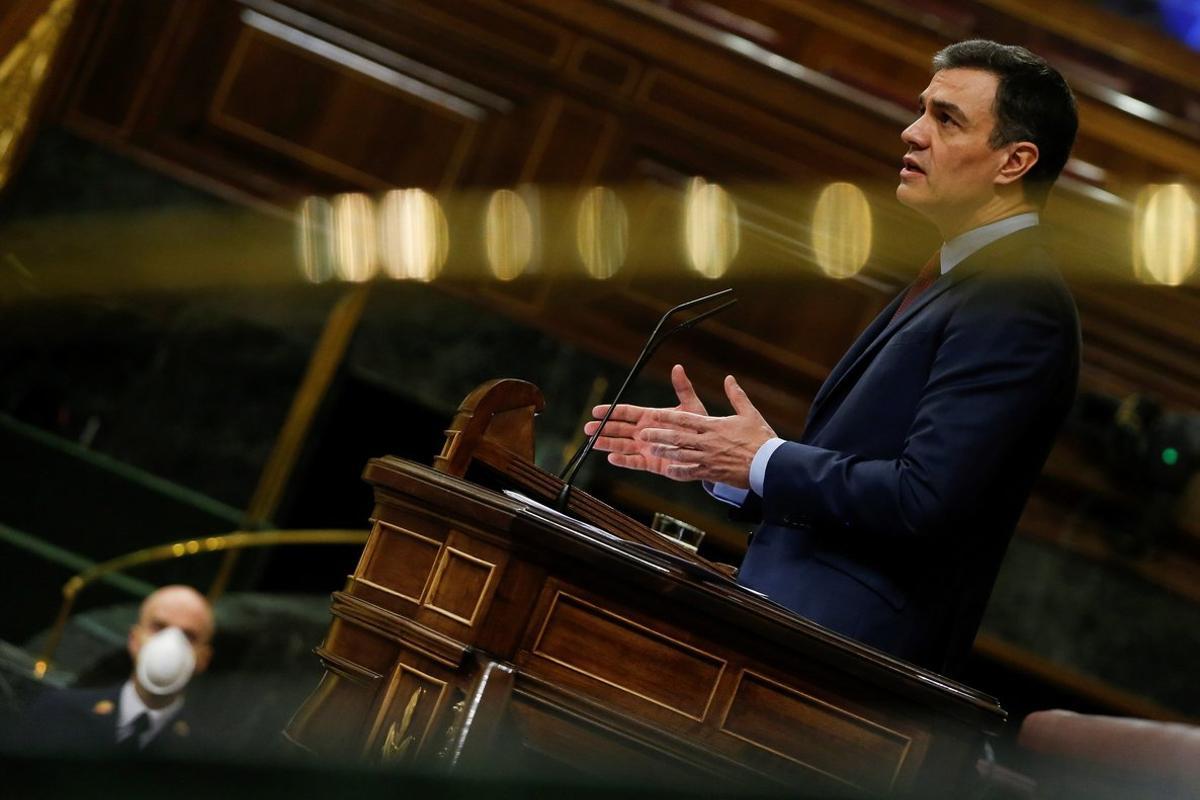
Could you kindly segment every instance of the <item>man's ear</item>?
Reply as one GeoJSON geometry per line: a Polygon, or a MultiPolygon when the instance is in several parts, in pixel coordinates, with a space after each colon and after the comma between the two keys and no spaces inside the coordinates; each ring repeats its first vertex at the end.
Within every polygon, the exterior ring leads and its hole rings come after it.
{"type": "Polygon", "coordinates": [[[1000,185],[1009,185],[1023,178],[1039,159],[1039,151],[1037,145],[1027,140],[1007,145],[1003,149],[1009,152],[996,177],[995,182],[1000,185]]]}
{"type": "Polygon", "coordinates": [[[142,643],[142,639],[140,627],[140,623],[136,623],[130,627],[127,639],[127,650],[132,661],[136,663],[138,654],[142,643]]]}
{"type": "Polygon", "coordinates": [[[206,670],[211,660],[212,654],[212,647],[210,642],[205,644],[198,645],[194,648],[194,652],[196,661],[195,670],[195,674],[200,674],[206,670]]]}

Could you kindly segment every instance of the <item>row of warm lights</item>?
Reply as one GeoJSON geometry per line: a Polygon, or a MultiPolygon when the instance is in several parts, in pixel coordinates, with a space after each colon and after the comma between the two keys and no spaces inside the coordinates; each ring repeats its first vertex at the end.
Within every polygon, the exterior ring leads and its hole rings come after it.
{"type": "Polygon", "coordinates": [[[438,274],[448,252],[447,222],[437,200],[419,188],[389,191],[377,207],[366,194],[350,193],[336,196],[332,203],[320,197],[308,197],[300,207],[298,248],[305,278],[318,284],[335,277],[354,282],[361,282],[374,278],[381,268],[388,278],[430,280],[438,274]]]}
{"type": "MultiPolygon", "coordinates": [[[[299,252],[305,277],[316,284],[335,278],[360,283],[381,274],[392,279],[430,281],[440,273],[450,249],[446,217],[437,199],[421,189],[388,191],[377,203],[363,193],[341,194],[330,201],[316,196],[304,200],[299,212],[299,252]]],[[[1172,185],[1146,187],[1136,203],[1132,253],[1137,277],[1146,282],[1179,286],[1195,270],[1198,208],[1186,186],[1172,185]]],[[[829,277],[844,278],[857,274],[870,259],[872,244],[872,210],[865,194],[852,183],[833,183],[821,190],[811,219],[811,248],[816,263],[829,277]]],[[[736,202],[722,186],[693,177],[685,191],[682,206],[683,254],[691,268],[708,279],[724,275],[740,249],[741,223],[736,202]]],[[[512,280],[538,267],[540,244],[538,195],[527,186],[517,191],[503,189],[492,192],[484,212],[483,251],[492,274],[501,281],[512,280]]],[[[575,212],[575,244],[580,263],[589,275],[600,280],[614,276],[625,262],[629,241],[630,218],[620,197],[611,188],[595,187],[584,193],[575,212]]]]}
{"type": "MultiPolygon", "coordinates": [[[[354,282],[366,281],[381,274],[389,278],[428,281],[438,276],[450,250],[446,217],[437,199],[419,188],[388,191],[377,204],[364,193],[339,194],[330,201],[320,197],[308,197],[299,208],[298,247],[304,276],[315,284],[336,278],[354,282]]],[[[696,177],[690,181],[683,197],[683,253],[689,265],[702,277],[717,278],[724,275],[740,249],[741,224],[736,203],[723,187],[696,177]]],[[[871,250],[871,209],[863,192],[850,183],[834,183],[821,192],[814,213],[812,246],[818,263],[828,275],[840,278],[855,274],[865,265],[871,250]]],[[[497,190],[490,195],[484,216],[484,253],[493,276],[507,282],[535,269],[539,258],[538,195],[527,186],[519,190],[497,190]]],[[[615,276],[626,260],[629,241],[629,215],[618,194],[608,187],[594,187],[583,194],[575,213],[575,246],[581,264],[588,275],[601,280],[615,276]]]]}
{"type": "Polygon", "coordinates": [[[1133,260],[1136,277],[1143,282],[1178,286],[1188,279],[1196,267],[1197,229],[1200,213],[1195,199],[1185,186],[1178,184],[1149,186],[1140,193],[1135,205],[1133,237],[1133,260]]]}
{"type": "MultiPolygon", "coordinates": [[[[331,201],[318,197],[306,198],[299,211],[299,259],[308,282],[321,283],[335,277],[354,282],[367,281],[382,272],[386,277],[430,282],[442,269],[449,250],[449,232],[442,206],[432,194],[415,188],[387,192],[377,205],[363,193],[340,194],[331,201]]],[[[492,274],[504,282],[519,277],[536,265],[539,250],[538,197],[526,187],[519,191],[501,190],[493,192],[484,215],[484,251],[492,274]]],[[[709,277],[720,277],[738,250],[738,209],[722,187],[695,179],[685,200],[686,253],[697,271],[709,277]]],[[[593,278],[611,278],[623,266],[629,247],[629,212],[612,188],[597,186],[583,194],[575,214],[576,249],[584,270],[593,278]]]]}

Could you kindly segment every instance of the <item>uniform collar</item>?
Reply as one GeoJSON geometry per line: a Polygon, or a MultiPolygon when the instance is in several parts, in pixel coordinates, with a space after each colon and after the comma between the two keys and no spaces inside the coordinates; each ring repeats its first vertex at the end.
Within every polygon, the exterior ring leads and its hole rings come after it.
{"type": "Polygon", "coordinates": [[[134,722],[136,718],[143,713],[147,714],[150,724],[143,741],[151,741],[183,707],[184,699],[182,694],[166,707],[159,709],[151,709],[144,704],[134,685],[134,680],[130,677],[122,687],[119,695],[117,727],[118,735],[134,722]]]}

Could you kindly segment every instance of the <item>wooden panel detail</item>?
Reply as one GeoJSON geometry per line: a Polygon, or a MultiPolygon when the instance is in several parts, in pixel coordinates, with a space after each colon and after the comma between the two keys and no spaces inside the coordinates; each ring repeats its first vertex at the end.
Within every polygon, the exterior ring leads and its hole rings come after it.
{"type": "Polygon", "coordinates": [[[888,790],[892,787],[909,753],[912,742],[908,736],[746,669],[739,676],[738,683],[723,717],[720,730],[772,755],[817,771],[846,783],[872,792],[888,790]]]}
{"type": "Polygon", "coordinates": [[[521,172],[520,181],[548,184],[587,185],[595,182],[611,149],[618,127],[615,117],[556,94],[549,98],[521,172]]]}
{"type": "Polygon", "coordinates": [[[107,5],[92,35],[96,42],[77,77],[68,115],[72,122],[86,129],[104,129],[125,136],[132,130],[155,81],[161,77],[161,66],[171,43],[172,35],[187,6],[181,3],[149,3],[120,0],[107,5]]]}
{"type": "Polygon", "coordinates": [[[345,662],[355,665],[355,671],[365,670],[378,675],[387,674],[395,657],[396,649],[393,638],[383,626],[370,619],[368,613],[357,613],[358,609],[338,600],[342,593],[335,593],[331,611],[334,618],[329,631],[322,645],[323,649],[338,656],[345,662]]]}
{"type": "Polygon", "coordinates": [[[577,705],[565,706],[543,702],[540,697],[516,690],[509,711],[508,723],[512,733],[527,748],[561,763],[576,765],[586,773],[605,777],[616,775],[655,776],[657,786],[670,787],[672,792],[699,797],[706,796],[704,781],[729,781],[728,763],[696,748],[688,749],[677,741],[642,731],[627,724],[608,724],[603,720],[593,719],[577,705]]]}
{"type": "Polygon", "coordinates": [[[441,547],[440,541],[410,530],[378,520],[375,524],[370,547],[364,554],[364,562],[359,569],[360,580],[376,588],[419,604],[424,595],[441,547]]]}
{"type": "Polygon", "coordinates": [[[367,689],[333,672],[326,672],[309,701],[296,714],[289,723],[285,734],[290,740],[323,757],[341,759],[356,758],[361,751],[365,727],[363,721],[370,718],[372,700],[377,695],[372,689],[367,689]]]}
{"type": "MultiPolygon", "coordinates": [[[[324,647],[345,656],[361,667],[369,667],[378,673],[386,672],[395,651],[393,647],[379,647],[378,636],[448,667],[457,668],[468,651],[465,644],[417,622],[356,596],[361,590],[359,580],[351,580],[352,593],[334,592],[331,608],[335,620],[324,647]]],[[[368,586],[368,594],[379,590],[368,586]]]]}
{"type": "Polygon", "coordinates": [[[725,660],[622,616],[560,591],[555,596],[545,617],[532,650],[534,654],[589,680],[604,684],[640,700],[656,705],[698,721],[705,720],[726,664],[725,660]]]}
{"type": "Polygon", "coordinates": [[[572,36],[567,30],[540,17],[517,8],[512,4],[473,0],[459,0],[452,4],[435,0],[431,2],[407,3],[404,10],[408,13],[429,19],[453,35],[466,37],[484,48],[498,51],[513,59],[543,68],[552,68],[561,64],[569,49],[572,36]]]}
{"type": "Polygon", "coordinates": [[[781,119],[780,115],[711,90],[701,84],[660,68],[650,67],[637,87],[636,102],[641,110],[672,125],[680,135],[699,138],[785,174],[819,169],[819,173],[844,178],[848,175],[870,174],[878,171],[878,158],[890,156],[896,136],[895,125],[870,116],[849,106],[842,107],[816,95],[792,95],[796,104],[792,113],[806,117],[794,121],[781,119]],[[845,144],[839,141],[838,125],[856,132],[853,142],[845,144]],[[754,129],[752,140],[741,132],[754,129]]]}
{"type": "Polygon", "coordinates": [[[384,763],[405,763],[418,755],[437,717],[447,690],[447,681],[427,674],[402,663],[396,663],[367,741],[363,755],[369,760],[384,763]]]}
{"type": "Polygon", "coordinates": [[[326,669],[363,686],[371,686],[382,678],[380,674],[339,656],[321,647],[316,647],[313,651],[326,669]]]}
{"type": "Polygon", "coordinates": [[[429,610],[448,617],[469,627],[473,625],[494,583],[496,575],[496,564],[449,546],[443,551],[422,606],[429,610]]]}
{"type": "Polygon", "coordinates": [[[615,96],[624,97],[631,93],[641,73],[641,66],[637,60],[623,53],[589,39],[579,39],[573,48],[566,66],[566,73],[579,83],[615,96]]]}
{"type": "Polygon", "coordinates": [[[403,185],[434,187],[452,184],[461,170],[486,112],[482,107],[425,82],[266,17],[252,17],[257,27],[242,27],[208,111],[209,121],[220,129],[356,185],[375,188],[403,185]]]}

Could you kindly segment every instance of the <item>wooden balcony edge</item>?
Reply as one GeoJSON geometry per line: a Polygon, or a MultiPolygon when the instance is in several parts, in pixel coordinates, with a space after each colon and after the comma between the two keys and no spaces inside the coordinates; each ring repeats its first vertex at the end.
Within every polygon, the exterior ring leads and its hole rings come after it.
{"type": "Polygon", "coordinates": [[[1200,724],[1200,719],[1167,707],[1153,700],[1051,660],[993,634],[982,632],[976,638],[973,652],[974,656],[1000,664],[1086,699],[1121,715],[1165,722],[1177,722],[1195,725],[1200,724]]]}

